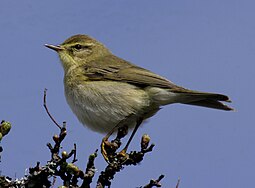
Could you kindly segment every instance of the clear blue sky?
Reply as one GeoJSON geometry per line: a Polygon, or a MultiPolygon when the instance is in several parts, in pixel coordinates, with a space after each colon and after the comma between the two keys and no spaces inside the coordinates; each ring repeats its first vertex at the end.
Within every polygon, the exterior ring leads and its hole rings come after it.
{"type": "MultiPolygon", "coordinates": [[[[146,0],[112,1],[73,1],[61,0],[51,1],[47,0],[41,1],[28,0],[24,1],[0,1],[0,62],[1,66],[0,71],[1,78],[0,85],[0,119],[10,120],[13,125],[11,132],[2,142],[4,149],[0,166],[3,175],[24,177],[25,169],[35,165],[38,160],[43,164],[51,157],[46,145],[58,130],[49,119],[42,106],[43,89],[48,87],[48,106],[51,112],[59,122],[67,121],[69,134],[63,145],[68,151],[74,142],[78,144],[78,165],[84,169],[88,155],[98,148],[103,135],[91,131],[83,127],[72,113],[65,100],[63,89],[63,71],[56,54],[43,46],[46,43],[59,44],[72,35],[80,33],[88,34],[102,42],[115,54],[138,65],[162,75],[178,84],[191,89],[223,93],[229,95],[237,112],[226,112],[196,107],[181,105],[166,106],[162,110],[140,129],[129,149],[138,149],[140,136],[144,133],[148,133],[156,145],[153,153],[147,155],[141,165],[134,167],[128,167],[123,171],[117,174],[112,187],[134,187],[145,184],[152,178],[157,178],[161,173],[166,175],[162,182],[165,187],[174,187],[179,176],[181,180],[180,188],[204,188],[226,187],[237,188],[254,186],[255,150],[254,98],[255,88],[254,82],[255,66],[255,2],[250,0],[196,0],[150,1],[146,0]]],[[[100,155],[95,162],[99,172],[104,168],[105,164],[100,155]]]]}

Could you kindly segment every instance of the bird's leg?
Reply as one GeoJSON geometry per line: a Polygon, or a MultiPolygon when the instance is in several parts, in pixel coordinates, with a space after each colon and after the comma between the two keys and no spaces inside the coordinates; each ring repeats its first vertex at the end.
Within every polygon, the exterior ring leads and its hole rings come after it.
{"type": "Polygon", "coordinates": [[[102,139],[101,146],[101,152],[105,160],[105,161],[109,163],[109,153],[114,153],[119,147],[121,145],[117,146],[112,143],[108,141],[109,137],[118,129],[118,133],[116,139],[114,140],[119,140],[125,136],[127,134],[128,126],[127,122],[132,119],[133,115],[131,115],[126,118],[120,121],[117,125],[113,127],[109,133],[102,139]],[[109,151],[110,149],[110,152],[109,151]]]}
{"type": "Polygon", "coordinates": [[[126,156],[126,152],[129,146],[129,145],[131,142],[133,138],[139,127],[143,121],[143,119],[141,118],[137,120],[135,127],[128,141],[125,146],[119,153],[119,155],[126,156]]]}
{"type": "Polygon", "coordinates": [[[109,148],[111,144],[108,140],[109,138],[114,132],[118,126],[120,124],[116,124],[118,125],[114,126],[113,130],[112,128],[111,131],[102,139],[101,146],[101,152],[105,160],[105,161],[109,163],[108,153],[107,152],[105,148],[107,146],[109,146],[109,148]]]}

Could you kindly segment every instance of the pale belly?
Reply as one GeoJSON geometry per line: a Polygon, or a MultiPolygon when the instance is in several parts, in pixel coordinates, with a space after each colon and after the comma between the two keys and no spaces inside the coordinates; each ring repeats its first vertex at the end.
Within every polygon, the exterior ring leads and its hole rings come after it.
{"type": "MultiPolygon", "coordinates": [[[[138,118],[151,111],[153,114],[160,108],[156,107],[152,107],[152,103],[150,97],[146,91],[130,84],[117,82],[106,81],[96,81],[92,82],[86,82],[71,88],[67,86],[65,88],[65,93],[67,101],[71,108],[74,113],[82,124],[93,130],[98,132],[107,133],[121,121],[127,118],[132,114],[138,118]]],[[[128,122],[129,126],[134,126],[136,122],[135,118],[132,122],[128,122]]]]}

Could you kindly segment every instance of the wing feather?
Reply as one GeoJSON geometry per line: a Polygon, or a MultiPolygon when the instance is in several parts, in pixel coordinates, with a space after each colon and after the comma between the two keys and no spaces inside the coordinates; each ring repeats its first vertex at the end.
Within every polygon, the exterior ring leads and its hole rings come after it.
{"type": "Polygon", "coordinates": [[[86,63],[84,66],[85,75],[91,80],[105,80],[120,81],[125,82],[143,87],[149,86],[156,87],[172,89],[178,89],[182,88],[174,84],[170,81],[150,71],[137,66],[130,63],[113,55],[109,55],[100,59],[86,63]]]}

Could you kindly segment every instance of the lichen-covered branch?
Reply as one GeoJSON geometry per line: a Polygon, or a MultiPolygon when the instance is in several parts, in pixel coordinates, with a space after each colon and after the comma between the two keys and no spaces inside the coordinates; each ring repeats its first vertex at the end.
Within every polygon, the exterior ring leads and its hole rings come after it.
{"type": "Polygon", "coordinates": [[[124,169],[124,167],[130,165],[134,165],[134,166],[138,164],[142,161],[145,154],[152,151],[152,150],[155,145],[153,144],[149,145],[150,139],[149,135],[146,134],[142,136],[141,143],[141,147],[140,151],[132,151],[129,153],[121,153],[123,152],[118,153],[117,151],[121,145],[121,140],[124,136],[122,135],[126,135],[126,130],[122,128],[118,130],[118,133],[115,139],[108,143],[105,147],[107,151],[108,156],[107,157],[109,161],[107,166],[104,171],[101,172],[97,182],[97,188],[103,188],[107,186],[109,187],[111,185],[111,181],[114,177],[116,173],[124,169]]]}
{"type": "MultiPolygon", "coordinates": [[[[53,143],[47,143],[47,146],[51,154],[51,157],[45,165],[41,165],[38,161],[35,166],[30,168],[28,172],[23,178],[15,179],[1,175],[0,178],[0,187],[17,188],[27,188],[25,187],[34,188],[32,187],[38,188],[42,187],[49,188],[55,185],[57,178],[62,179],[62,184],[61,188],[90,188],[95,174],[96,173],[95,160],[98,155],[98,150],[97,150],[89,156],[86,168],[83,172],[75,163],[77,162],[77,150],[76,143],[70,152],[63,150],[62,142],[67,136],[67,127],[65,122],[63,122],[62,126],[55,120],[48,110],[46,102],[46,90],[44,90],[43,105],[48,115],[56,126],[59,128],[59,134],[55,134],[52,138],[53,143]]],[[[150,138],[148,134],[143,135],[140,144],[140,151],[122,152],[117,152],[121,145],[121,141],[127,134],[127,127],[123,127],[118,130],[116,138],[111,141],[105,142],[104,148],[106,152],[108,161],[107,165],[100,174],[95,185],[98,188],[110,187],[115,176],[119,171],[124,170],[124,167],[132,165],[135,166],[141,162],[144,158],[145,154],[150,152],[153,150],[154,144],[150,144],[150,138]]],[[[7,135],[11,128],[11,124],[3,120],[0,125],[0,142],[4,136],[7,135]]],[[[143,187],[147,188],[155,186],[161,186],[160,181],[164,176],[162,175],[156,180],[151,180],[149,184],[143,187]]],[[[0,158],[1,156],[2,148],[0,145],[0,158]]]]}

